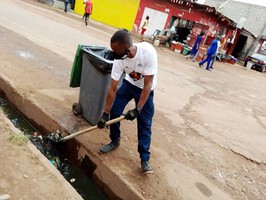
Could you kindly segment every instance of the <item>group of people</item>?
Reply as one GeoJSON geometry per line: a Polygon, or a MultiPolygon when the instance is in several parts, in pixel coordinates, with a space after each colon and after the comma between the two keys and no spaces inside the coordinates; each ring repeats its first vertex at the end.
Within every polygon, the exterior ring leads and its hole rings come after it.
{"type": "Polygon", "coordinates": [[[221,38],[218,34],[213,41],[211,43],[207,50],[206,54],[206,58],[200,62],[199,63],[199,67],[203,67],[203,64],[207,62],[206,70],[211,71],[212,68],[213,70],[213,65],[216,59],[216,56],[219,51],[221,38]]]}
{"type": "MultiPolygon", "coordinates": [[[[155,88],[157,83],[157,53],[154,47],[147,42],[133,43],[129,32],[123,28],[114,33],[110,40],[110,45],[113,52],[114,58],[113,66],[111,72],[111,80],[108,91],[103,112],[97,124],[100,129],[105,128],[107,121],[118,118],[123,115],[126,120],[137,120],[137,125],[138,149],[140,160],[141,160],[140,165],[143,173],[148,174],[154,172],[149,162],[150,158],[150,150],[152,131],[152,121],[154,114],[154,105],[153,101],[155,88]],[[134,99],[135,103],[135,107],[127,112],[123,112],[128,103],[134,99]],[[118,83],[123,73],[127,73],[121,86],[118,89],[118,83]]],[[[99,153],[103,154],[112,151],[120,146],[121,137],[120,122],[116,122],[116,123],[109,125],[110,129],[110,143],[106,144],[99,148],[99,153]]],[[[209,70],[211,62],[217,53],[219,36],[211,42],[211,44],[207,51],[207,58],[199,63],[200,67],[206,62],[208,62],[206,69],[209,70]]],[[[187,58],[195,59],[197,53],[199,49],[204,33],[201,33],[197,38],[195,43],[190,53],[187,58]]],[[[93,5],[91,0],[84,0],[85,8],[85,12],[83,17],[86,25],[91,14],[93,5]]],[[[144,34],[148,27],[149,23],[149,16],[146,16],[144,23],[140,28],[141,32],[141,41],[144,41],[144,34]]]]}
{"type": "MultiPolygon", "coordinates": [[[[218,35],[217,35],[208,48],[206,54],[206,58],[199,62],[199,67],[203,67],[203,64],[207,62],[206,70],[211,71],[212,68],[213,70],[213,65],[216,60],[217,52],[218,54],[221,42],[221,37],[218,35]]],[[[186,59],[191,58],[193,62],[195,61],[202,39],[204,35],[203,31],[201,34],[197,36],[196,40],[191,50],[189,55],[186,56],[186,59]]]]}
{"type": "MultiPolygon", "coordinates": [[[[155,88],[157,83],[157,53],[154,47],[147,42],[133,43],[129,32],[124,29],[116,31],[110,40],[110,45],[114,55],[114,60],[111,72],[111,80],[107,95],[103,112],[97,124],[100,129],[105,128],[107,121],[118,118],[123,114],[126,120],[133,120],[137,119],[137,125],[138,149],[140,160],[141,160],[140,165],[143,173],[148,174],[154,172],[150,164],[150,150],[152,131],[152,121],[154,114],[154,105],[153,101],[155,88]],[[124,113],[124,110],[128,103],[134,99],[136,107],[124,113]],[[123,73],[127,73],[121,86],[118,89],[118,83],[123,73]]],[[[115,123],[110,125],[110,131],[109,135],[110,141],[108,144],[104,145],[99,148],[99,153],[104,154],[112,151],[120,146],[121,137],[120,122],[115,123]]],[[[207,50],[207,57],[198,64],[201,66],[208,61],[206,69],[209,70],[211,62],[217,54],[220,40],[220,36],[216,36],[207,50]]],[[[201,33],[198,37],[188,57],[194,59],[199,49],[204,33],[201,33]]],[[[147,21],[150,18],[146,18],[147,21]]],[[[145,30],[145,24],[143,26],[145,30]]]]}
{"type": "MultiPolygon", "coordinates": [[[[150,44],[146,42],[137,43],[133,43],[130,35],[128,31],[123,29],[118,31],[111,37],[110,44],[114,54],[114,60],[111,75],[111,80],[107,95],[103,112],[99,120],[97,125],[100,129],[106,127],[106,122],[124,115],[126,120],[132,120],[137,119],[138,150],[139,154],[142,172],[146,174],[153,173],[153,170],[149,162],[150,158],[150,148],[152,132],[152,121],[154,113],[154,105],[153,101],[154,95],[154,91],[157,81],[157,54],[155,48],[150,44]],[[135,102],[135,107],[124,114],[124,110],[127,105],[133,98],[135,102]],[[118,89],[118,82],[123,73],[127,73],[121,86],[118,89]]],[[[104,154],[109,152],[119,147],[120,145],[121,137],[120,122],[115,123],[110,125],[110,143],[106,144],[99,148],[99,153],[104,154]]],[[[215,57],[218,50],[220,36],[217,36],[212,42],[207,51],[207,58],[199,63],[200,67],[206,62],[208,62],[206,69],[209,70],[211,61],[215,57]]],[[[202,38],[205,34],[201,33],[198,37],[188,57],[194,59],[200,46],[202,38]]],[[[147,22],[145,22],[142,28],[146,29],[147,22]]],[[[148,15],[145,20],[149,20],[148,15]]]]}

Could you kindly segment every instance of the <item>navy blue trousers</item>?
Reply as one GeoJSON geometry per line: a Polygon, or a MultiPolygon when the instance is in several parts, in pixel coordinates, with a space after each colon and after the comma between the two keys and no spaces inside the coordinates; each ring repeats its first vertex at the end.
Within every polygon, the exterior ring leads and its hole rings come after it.
{"type": "MultiPolygon", "coordinates": [[[[141,160],[148,161],[150,157],[150,152],[149,152],[151,141],[151,135],[152,133],[151,128],[152,124],[152,120],[154,113],[154,107],[153,98],[155,92],[151,91],[149,96],[137,120],[138,138],[138,151],[140,155],[141,160]]],[[[134,99],[136,104],[139,100],[142,89],[138,88],[127,81],[123,79],[123,83],[117,92],[116,97],[112,106],[110,113],[110,119],[116,118],[122,115],[124,109],[130,100],[134,99]]],[[[110,125],[110,138],[112,141],[116,141],[120,140],[120,122],[110,125]]]]}
{"type": "Polygon", "coordinates": [[[67,12],[67,7],[69,2],[65,1],[64,4],[65,8],[64,11],[67,12]]]}
{"type": "Polygon", "coordinates": [[[212,59],[211,55],[207,55],[207,57],[203,60],[200,62],[199,61],[199,65],[203,65],[206,61],[207,62],[207,66],[206,69],[209,70],[211,62],[213,58],[212,59]]]}

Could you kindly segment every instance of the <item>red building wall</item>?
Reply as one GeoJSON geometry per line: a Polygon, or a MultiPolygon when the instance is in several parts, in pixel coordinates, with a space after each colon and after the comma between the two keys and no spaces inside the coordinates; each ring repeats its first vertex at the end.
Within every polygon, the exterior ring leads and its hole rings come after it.
{"type": "MultiPolygon", "coordinates": [[[[211,8],[207,6],[203,5],[195,4],[189,2],[174,0],[141,0],[135,21],[135,25],[139,28],[145,7],[153,9],[158,11],[165,12],[169,14],[165,25],[165,29],[169,28],[171,21],[172,16],[188,20],[203,25],[207,30],[207,39],[212,40],[216,32],[218,33],[222,30],[225,26],[227,30],[226,33],[226,38],[232,33],[233,27],[229,26],[230,22],[223,18],[218,19],[218,15],[215,15],[215,11],[211,12],[211,8]],[[180,3],[183,2],[183,4],[180,3]]],[[[191,42],[192,43],[200,32],[198,31],[191,33],[193,34],[191,42]]]]}
{"type": "Polygon", "coordinates": [[[204,7],[200,7],[191,3],[187,5],[186,3],[180,4],[171,2],[171,0],[141,0],[138,12],[136,17],[135,24],[139,26],[141,21],[142,17],[145,7],[146,7],[163,12],[167,12],[168,9],[169,11],[169,15],[166,23],[165,28],[168,28],[170,24],[169,25],[172,16],[174,16],[199,23],[207,25],[210,27],[215,28],[217,24],[218,20],[216,16],[212,16],[208,13],[204,12],[206,10],[204,7]]]}

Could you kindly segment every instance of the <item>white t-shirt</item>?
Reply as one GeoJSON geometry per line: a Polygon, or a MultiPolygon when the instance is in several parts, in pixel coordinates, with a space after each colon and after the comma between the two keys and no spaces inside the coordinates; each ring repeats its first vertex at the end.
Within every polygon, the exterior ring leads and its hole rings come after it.
{"type": "Polygon", "coordinates": [[[215,55],[216,54],[217,55],[219,51],[220,45],[221,47],[221,43],[218,39],[217,43],[217,47],[215,55]]]}
{"type": "Polygon", "coordinates": [[[143,89],[144,83],[144,76],[147,75],[154,75],[151,91],[152,89],[153,91],[157,83],[157,53],[153,46],[150,44],[146,42],[141,42],[143,43],[137,43],[133,45],[137,46],[137,50],[136,55],[132,58],[126,58],[123,60],[114,60],[111,74],[111,78],[117,81],[119,80],[121,75],[126,71],[126,75],[125,79],[131,83],[132,84],[142,89],[143,89]]]}
{"type": "Polygon", "coordinates": [[[146,29],[148,28],[149,22],[147,19],[144,21],[144,25],[143,28],[146,29]]]}

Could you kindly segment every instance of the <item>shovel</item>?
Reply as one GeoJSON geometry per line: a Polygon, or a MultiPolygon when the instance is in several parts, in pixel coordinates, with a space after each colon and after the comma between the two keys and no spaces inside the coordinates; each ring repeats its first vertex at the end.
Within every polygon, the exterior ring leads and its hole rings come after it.
{"type": "MultiPolygon", "coordinates": [[[[64,142],[72,138],[85,133],[89,132],[98,128],[98,126],[96,125],[94,126],[93,126],[84,130],[80,131],[70,135],[64,137],[62,133],[58,130],[54,133],[49,134],[46,138],[51,141],[54,142],[64,142]]],[[[105,124],[106,126],[119,122],[125,119],[125,116],[123,115],[119,117],[108,121],[105,124]]]]}

